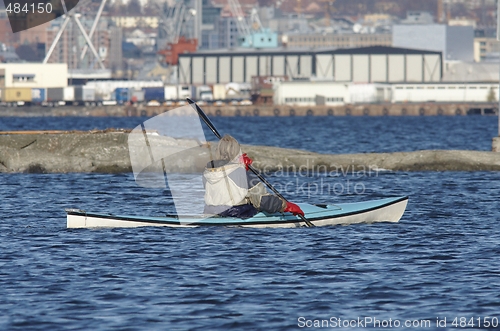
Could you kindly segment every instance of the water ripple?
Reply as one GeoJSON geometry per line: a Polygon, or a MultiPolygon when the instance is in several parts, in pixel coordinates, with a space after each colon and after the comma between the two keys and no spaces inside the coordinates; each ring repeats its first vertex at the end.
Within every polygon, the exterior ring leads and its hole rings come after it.
{"type": "MultiPolygon", "coordinates": [[[[298,328],[298,318],[327,319],[333,316],[346,319],[368,316],[380,318],[432,320],[434,330],[436,317],[476,316],[499,316],[500,288],[500,214],[498,210],[499,173],[459,173],[386,173],[360,178],[345,176],[298,176],[298,184],[313,183],[321,178],[326,183],[353,180],[363,183],[366,189],[360,195],[289,192],[285,196],[293,201],[309,201],[315,203],[335,203],[367,200],[387,196],[410,195],[408,208],[400,223],[288,229],[193,228],[189,229],[146,228],[132,229],[66,229],[64,208],[75,208],[121,214],[155,215],[173,211],[172,201],[165,198],[165,191],[137,188],[131,174],[0,174],[0,298],[0,330],[198,330],[236,329],[241,330],[288,330],[298,328]]],[[[317,151],[347,149],[347,140],[330,139],[324,146],[311,137],[317,151]]],[[[454,125],[466,131],[485,124],[479,119],[467,124],[464,119],[450,119],[451,124],[436,123],[448,128],[454,125]]],[[[353,143],[349,150],[368,150],[380,142],[364,144],[353,143]]],[[[303,148],[298,137],[281,142],[303,148]]],[[[269,176],[272,183],[285,183],[287,177],[269,176]]],[[[329,124],[356,120],[335,118],[329,124]]],[[[263,125],[264,119],[252,119],[248,121],[263,125]]],[[[229,119],[217,119],[219,125],[228,124],[229,119]]],[[[245,136],[247,127],[243,125],[240,135],[245,136]]],[[[403,147],[410,149],[421,145],[409,144],[403,147]]],[[[466,145],[474,147],[477,139],[466,145]]],[[[444,146],[451,140],[442,139],[444,146]]]]}

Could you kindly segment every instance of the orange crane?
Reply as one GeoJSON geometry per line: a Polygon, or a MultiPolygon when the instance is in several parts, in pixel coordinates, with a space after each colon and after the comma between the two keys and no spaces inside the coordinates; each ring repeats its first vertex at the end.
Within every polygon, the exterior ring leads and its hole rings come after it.
{"type": "Polygon", "coordinates": [[[177,65],[178,63],[179,54],[190,52],[195,52],[197,49],[197,39],[188,39],[182,36],[180,36],[177,42],[173,43],[168,43],[165,48],[158,51],[157,53],[163,57],[161,62],[167,65],[177,65]]]}

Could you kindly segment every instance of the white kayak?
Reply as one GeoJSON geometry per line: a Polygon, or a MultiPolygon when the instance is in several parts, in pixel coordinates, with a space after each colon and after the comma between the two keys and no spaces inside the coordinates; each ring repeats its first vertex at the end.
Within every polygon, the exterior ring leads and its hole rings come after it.
{"type": "MultiPolygon", "coordinates": [[[[210,226],[221,226],[254,227],[258,228],[267,227],[278,228],[306,226],[305,222],[289,213],[266,214],[261,212],[250,218],[245,219],[226,217],[208,217],[208,215],[179,217],[175,215],[157,216],[138,216],[95,213],[77,209],[66,209],[67,215],[67,228],[99,228],[156,226],[179,227],[210,226]]],[[[406,209],[408,197],[396,197],[362,202],[337,204],[333,205],[315,205],[304,203],[298,204],[304,212],[306,219],[316,226],[341,225],[360,223],[391,222],[398,222],[406,209]]]]}

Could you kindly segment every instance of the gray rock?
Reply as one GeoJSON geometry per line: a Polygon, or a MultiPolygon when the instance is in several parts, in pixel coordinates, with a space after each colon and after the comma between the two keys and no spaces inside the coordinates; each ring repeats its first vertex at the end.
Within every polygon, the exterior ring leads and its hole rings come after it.
{"type": "MultiPolygon", "coordinates": [[[[128,132],[121,130],[113,131],[81,132],[50,133],[0,134],[0,172],[53,173],[84,172],[100,172],[109,173],[132,172],[128,144],[128,132]]],[[[449,150],[433,150],[408,152],[329,155],[298,150],[264,146],[251,146],[245,145],[241,147],[254,161],[253,166],[262,171],[304,171],[341,172],[390,170],[391,171],[500,171],[500,153],[477,151],[449,150]]],[[[203,161],[210,158],[208,147],[196,147],[191,140],[176,140],[172,138],[147,135],[152,142],[168,155],[175,155],[170,160],[166,170],[186,172],[201,171],[206,163],[196,157],[204,153],[203,161]],[[180,150],[185,150],[180,154],[173,154],[180,150]],[[181,147],[189,147],[188,151],[181,147]]],[[[143,154],[146,161],[149,154],[143,154]]]]}

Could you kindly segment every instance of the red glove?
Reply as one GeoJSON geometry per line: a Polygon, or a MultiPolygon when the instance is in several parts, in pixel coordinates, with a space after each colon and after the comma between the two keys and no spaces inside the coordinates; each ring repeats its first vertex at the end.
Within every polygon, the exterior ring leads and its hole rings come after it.
{"type": "Polygon", "coordinates": [[[253,160],[249,158],[247,154],[245,153],[241,155],[240,160],[243,164],[244,162],[247,171],[249,170],[249,166],[253,163],[253,160]]]}
{"type": "Polygon", "coordinates": [[[304,213],[299,206],[293,203],[289,202],[287,202],[286,209],[285,207],[284,212],[289,212],[293,214],[295,216],[299,215],[304,216],[304,213]]]}

